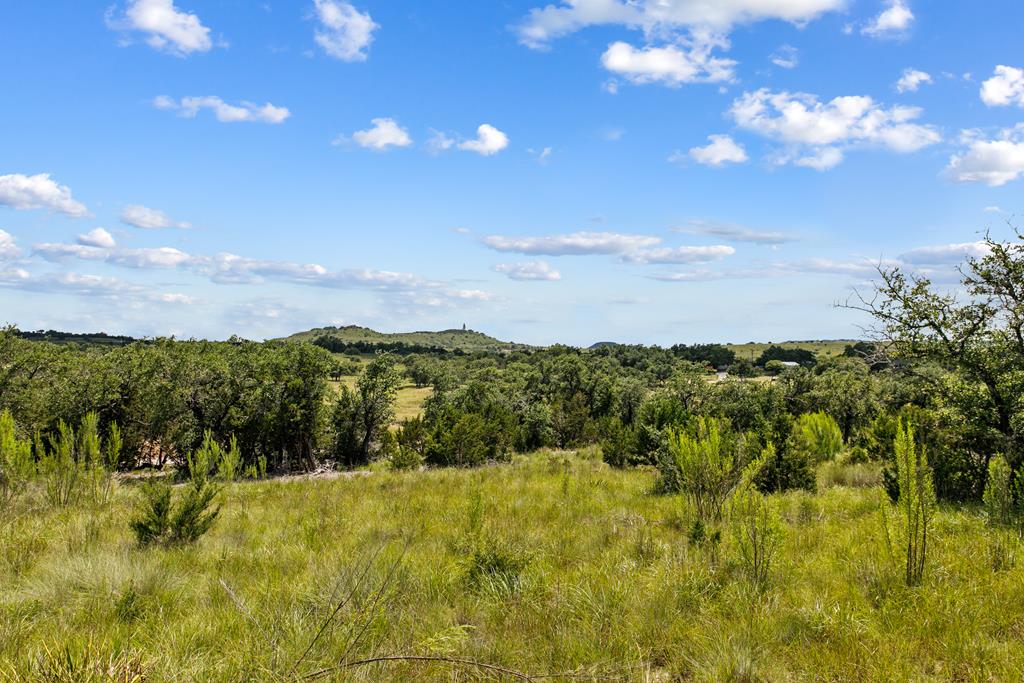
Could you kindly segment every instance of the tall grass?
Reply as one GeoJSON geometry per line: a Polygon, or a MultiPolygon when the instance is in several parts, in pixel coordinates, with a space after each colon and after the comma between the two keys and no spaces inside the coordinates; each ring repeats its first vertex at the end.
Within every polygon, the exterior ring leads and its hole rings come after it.
{"type": "Polygon", "coordinates": [[[765,497],[781,529],[769,581],[752,584],[733,534],[723,537],[722,561],[715,564],[689,543],[676,498],[650,495],[652,472],[611,470],[598,461],[561,453],[516,458],[513,463],[474,471],[376,472],[372,476],[305,481],[262,481],[225,484],[219,522],[194,546],[138,549],[126,524],[138,492],[125,485],[114,491],[110,506],[50,508],[39,491],[18,499],[24,513],[0,529],[0,679],[43,682],[69,652],[77,671],[113,670],[155,681],[283,681],[329,669],[322,680],[381,681],[514,680],[513,675],[477,668],[470,661],[530,674],[578,673],[582,680],[652,681],[789,680],[1022,680],[1024,652],[1018,645],[1024,616],[1024,572],[1018,567],[992,573],[985,552],[985,520],[972,509],[936,510],[928,547],[928,573],[913,591],[874,570],[879,489],[830,488],[816,495],[798,492],[765,497]],[[530,561],[514,568],[514,591],[489,561],[478,563],[480,581],[468,580],[473,534],[530,561]]]}

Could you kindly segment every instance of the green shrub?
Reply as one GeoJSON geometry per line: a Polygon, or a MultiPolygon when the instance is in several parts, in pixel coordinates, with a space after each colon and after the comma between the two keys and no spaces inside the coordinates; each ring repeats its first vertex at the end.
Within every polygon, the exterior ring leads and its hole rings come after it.
{"type": "MultiPolygon", "coordinates": [[[[141,499],[135,518],[129,523],[140,546],[158,544],[168,546],[193,544],[209,530],[219,516],[220,506],[215,504],[220,492],[220,487],[212,482],[210,476],[215,467],[220,470],[226,456],[229,462],[224,472],[229,472],[236,457],[228,454],[213,441],[208,431],[200,448],[186,457],[189,479],[178,496],[174,496],[173,488],[164,481],[150,482],[143,486],[141,499]]],[[[228,450],[237,452],[237,444],[232,440],[232,447],[228,450]]]]}
{"type": "Polygon", "coordinates": [[[745,469],[751,460],[746,436],[733,434],[715,418],[699,418],[694,437],[682,432],[671,433],[669,437],[669,447],[679,484],[679,490],[689,503],[696,516],[696,520],[704,529],[709,529],[721,520],[725,502],[743,480],[745,469]]]}
{"type": "Polygon", "coordinates": [[[222,481],[229,482],[235,480],[241,473],[242,457],[236,437],[232,436],[227,450],[222,449],[219,457],[217,461],[217,476],[222,481]]]}
{"type": "Polygon", "coordinates": [[[830,416],[823,412],[800,415],[794,426],[794,434],[796,442],[809,456],[812,462],[816,463],[832,460],[841,452],[843,445],[842,433],[836,421],[830,416]]]}
{"type": "Polygon", "coordinates": [[[219,493],[219,489],[204,479],[187,484],[175,503],[172,486],[164,482],[150,482],[142,486],[142,497],[135,518],[129,523],[139,545],[146,546],[157,544],[168,546],[190,544],[195,542],[211,528],[219,514],[219,506],[214,506],[214,502],[219,493]]]}
{"type": "Polygon", "coordinates": [[[776,448],[771,444],[766,448],[762,465],[755,479],[756,487],[763,492],[778,492],[797,489],[814,491],[816,482],[814,468],[807,453],[803,449],[793,446],[792,439],[781,448],[776,448]]]}
{"type": "Polygon", "coordinates": [[[6,510],[25,490],[34,472],[34,463],[31,450],[31,442],[26,439],[18,439],[15,422],[9,411],[5,410],[0,413],[0,511],[6,510]]]}
{"type": "Polygon", "coordinates": [[[54,507],[65,507],[77,501],[79,496],[84,472],[80,461],[75,458],[75,437],[74,430],[64,422],[59,421],[57,434],[49,437],[49,443],[46,447],[38,446],[44,452],[39,462],[39,470],[44,482],[47,501],[54,507]]]}

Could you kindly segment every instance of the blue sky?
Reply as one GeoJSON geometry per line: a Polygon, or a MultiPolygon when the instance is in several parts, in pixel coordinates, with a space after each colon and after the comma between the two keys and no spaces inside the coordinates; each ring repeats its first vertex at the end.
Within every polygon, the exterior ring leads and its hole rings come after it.
{"type": "Polygon", "coordinates": [[[167,0],[9,2],[0,21],[0,258],[0,320],[23,327],[152,335],[266,338],[325,324],[361,324],[389,331],[467,326],[521,342],[587,344],[600,340],[659,343],[856,337],[861,318],[833,305],[867,283],[879,261],[948,282],[952,263],[980,252],[981,230],[1005,236],[1021,204],[1024,164],[1024,53],[1018,45],[1024,7],[1006,0],[981,3],[880,0],[608,0],[471,2],[167,0]]]}

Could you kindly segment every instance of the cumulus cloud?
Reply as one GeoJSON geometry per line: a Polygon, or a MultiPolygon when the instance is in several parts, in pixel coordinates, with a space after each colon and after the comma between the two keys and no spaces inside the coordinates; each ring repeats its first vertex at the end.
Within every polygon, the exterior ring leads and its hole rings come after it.
{"type": "Polygon", "coordinates": [[[1024,171],[1024,123],[1015,128],[1002,131],[999,138],[990,140],[979,137],[976,132],[971,131],[964,134],[965,150],[952,156],[945,172],[948,177],[957,182],[983,182],[992,187],[1002,186],[1020,176],[1024,171]]]}
{"type": "Polygon", "coordinates": [[[4,230],[0,229],[0,260],[8,260],[16,258],[20,255],[20,249],[17,247],[15,238],[9,233],[4,230]]]}
{"type": "Polygon", "coordinates": [[[895,85],[896,90],[900,93],[915,92],[924,84],[930,84],[934,81],[929,73],[909,68],[904,70],[900,78],[895,85]]]}
{"type": "Polygon", "coordinates": [[[188,229],[192,227],[191,223],[174,220],[164,212],[141,205],[127,205],[121,210],[120,219],[123,223],[137,228],[150,230],[161,229],[188,229]]]}
{"type": "Polygon", "coordinates": [[[708,146],[691,148],[688,153],[689,157],[700,164],[719,167],[729,163],[744,163],[749,159],[743,147],[727,135],[710,135],[708,138],[709,142],[708,146]]]}
{"type": "Polygon", "coordinates": [[[108,231],[101,227],[97,227],[91,231],[78,236],[77,241],[80,245],[109,249],[116,247],[116,241],[108,231]]]}
{"type": "Polygon", "coordinates": [[[799,51],[791,45],[783,45],[774,53],[770,57],[771,62],[780,68],[789,69],[795,68],[799,63],[799,51]]]}
{"type": "Polygon", "coordinates": [[[1024,108],[1024,69],[1001,65],[997,65],[993,76],[983,82],[980,92],[981,99],[987,106],[1001,106],[1016,105],[1024,108]]]}
{"type": "Polygon", "coordinates": [[[573,234],[529,237],[511,237],[494,235],[483,238],[483,244],[496,251],[536,255],[561,256],[566,255],[619,255],[651,247],[660,243],[660,238],[651,236],[622,234],[607,232],[577,232],[573,234]]]}
{"type": "Polygon", "coordinates": [[[19,210],[46,209],[64,214],[71,217],[78,218],[90,215],[88,209],[81,203],[73,199],[71,191],[67,186],[60,185],[52,179],[47,172],[30,176],[19,174],[0,175],[0,204],[19,210]]]}
{"type": "Polygon", "coordinates": [[[889,0],[888,7],[875,17],[862,28],[861,33],[877,38],[890,38],[899,37],[905,34],[911,26],[915,17],[904,0],[889,0]]]}
{"type": "Polygon", "coordinates": [[[840,164],[844,159],[844,155],[841,149],[833,147],[824,147],[805,155],[797,155],[791,159],[790,163],[797,166],[808,168],[821,172],[829,170],[840,164]]]}
{"type": "Polygon", "coordinates": [[[804,93],[772,92],[766,88],[747,93],[735,100],[729,112],[738,126],[789,145],[791,149],[777,158],[777,163],[792,163],[821,170],[831,168],[843,160],[842,148],[857,144],[877,145],[900,153],[909,153],[939,142],[941,137],[936,127],[913,123],[923,113],[916,107],[897,106],[886,109],[867,96],[842,96],[823,103],[814,95],[804,93]]]}
{"type": "Polygon", "coordinates": [[[706,235],[723,238],[733,241],[767,245],[779,245],[795,241],[797,237],[776,231],[769,231],[752,229],[745,226],[732,223],[723,223],[701,220],[691,220],[685,228],[678,228],[674,231],[706,235]]]}
{"type": "Polygon", "coordinates": [[[217,120],[224,123],[245,122],[255,122],[271,124],[280,124],[290,117],[291,113],[286,107],[281,107],[268,103],[260,105],[244,101],[236,105],[229,104],[217,96],[183,97],[179,102],[167,96],[159,96],[153,99],[153,106],[159,109],[177,111],[180,117],[195,118],[202,109],[211,110],[217,120]]]}
{"type": "Polygon", "coordinates": [[[457,142],[442,131],[432,130],[432,134],[426,143],[429,151],[435,154],[450,150],[457,142]]]}
{"type": "Polygon", "coordinates": [[[661,83],[673,87],[688,83],[729,81],[734,78],[735,61],[712,56],[711,51],[717,47],[728,48],[729,42],[720,36],[704,35],[700,38],[683,45],[669,45],[661,47],[648,46],[637,48],[625,42],[619,41],[612,43],[602,56],[602,65],[609,71],[635,84],[661,83]]]}
{"type": "Polygon", "coordinates": [[[491,125],[486,123],[479,126],[477,130],[477,138],[472,140],[468,140],[458,144],[458,149],[477,153],[484,156],[491,156],[507,148],[509,143],[509,138],[505,133],[491,125]]]}
{"type": "Polygon", "coordinates": [[[494,271],[505,274],[511,279],[525,281],[554,281],[561,280],[561,274],[544,261],[528,261],[530,262],[509,263],[499,264],[494,267],[494,271]]]}
{"type": "Polygon", "coordinates": [[[517,28],[520,41],[531,48],[542,49],[548,46],[552,40],[592,26],[609,25],[620,25],[654,34],[690,29],[713,30],[723,34],[735,25],[775,19],[802,25],[827,12],[844,9],[848,0],[730,0],[726,2],[709,2],[705,0],[564,0],[544,7],[532,9],[527,17],[517,28]]]}
{"type": "MultiPolygon", "coordinates": [[[[352,141],[361,147],[381,151],[385,150],[391,147],[409,147],[413,141],[406,129],[402,127],[392,118],[375,118],[371,120],[372,127],[365,130],[356,131],[352,136],[352,141]]],[[[338,142],[342,142],[345,138],[339,138],[338,142]]]]}
{"type": "Polygon", "coordinates": [[[210,37],[210,29],[203,25],[196,14],[178,9],[173,0],[130,0],[122,14],[116,15],[112,12],[108,14],[108,25],[115,30],[136,31],[145,34],[147,44],[156,49],[180,56],[186,56],[194,52],[205,52],[210,50],[213,44],[210,37]]]}
{"type": "Polygon", "coordinates": [[[623,260],[631,263],[642,264],[679,264],[702,263],[719,260],[727,256],[735,254],[735,250],[732,246],[718,245],[712,246],[693,246],[669,247],[636,251],[623,255],[623,260]]]}
{"type": "Polygon", "coordinates": [[[315,0],[316,17],[320,25],[314,35],[314,39],[327,55],[348,62],[364,61],[368,58],[367,51],[374,38],[373,33],[380,27],[372,19],[368,12],[360,12],[352,4],[339,0],[315,0]]]}

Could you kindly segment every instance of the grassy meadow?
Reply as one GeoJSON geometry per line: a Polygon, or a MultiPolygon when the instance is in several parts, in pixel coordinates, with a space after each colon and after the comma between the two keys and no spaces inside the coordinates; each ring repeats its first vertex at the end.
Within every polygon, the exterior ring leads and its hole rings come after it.
{"type": "Polygon", "coordinates": [[[782,545],[765,583],[752,581],[728,530],[717,548],[687,541],[690,514],[679,497],[653,495],[651,470],[612,470],[592,451],[545,451],[477,470],[373,471],[335,478],[235,483],[224,489],[220,519],[194,547],[139,549],[127,527],[137,486],[122,482],[108,507],[51,509],[29,495],[0,526],[0,679],[12,681],[426,681],[524,680],[519,674],[559,674],[546,680],[685,681],[857,680],[1010,681],[1024,679],[1024,572],[1020,566],[994,571],[981,512],[970,507],[942,508],[935,519],[924,585],[909,589],[882,549],[877,471],[846,471],[834,464],[819,472],[818,493],[792,492],[768,497],[782,524],[782,545]],[[341,663],[398,655],[427,657],[332,669],[341,663]]]}
{"type": "Polygon", "coordinates": [[[802,349],[810,351],[816,354],[821,358],[826,358],[840,356],[848,345],[855,343],[855,340],[811,340],[807,341],[767,342],[754,342],[731,344],[726,344],[725,347],[734,352],[739,359],[752,360],[757,358],[771,346],[777,346],[786,349],[802,349]]]}

